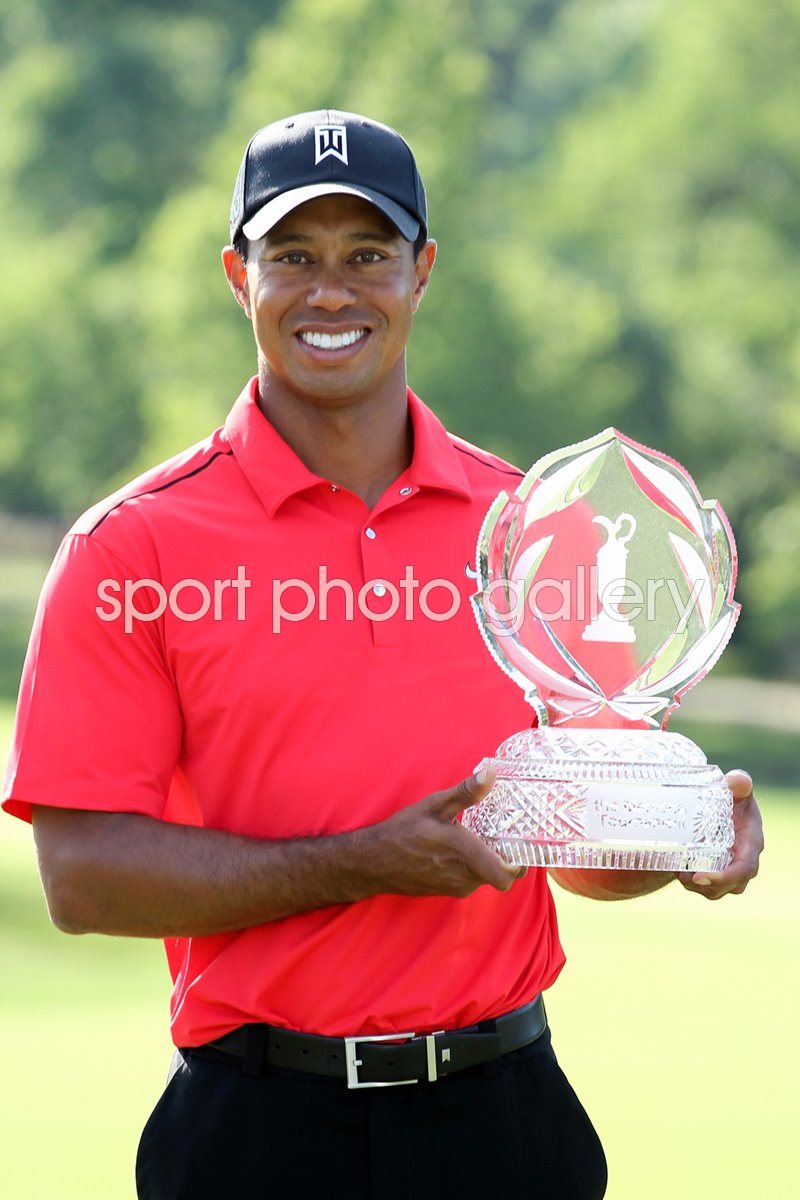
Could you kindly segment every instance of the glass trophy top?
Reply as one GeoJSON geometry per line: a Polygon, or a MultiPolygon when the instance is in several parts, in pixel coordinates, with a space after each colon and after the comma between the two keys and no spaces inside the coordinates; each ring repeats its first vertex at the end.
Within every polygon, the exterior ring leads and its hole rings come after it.
{"type": "Polygon", "coordinates": [[[477,593],[471,601],[481,633],[497,664],[524,689],[542,724],[663,727],[682,695],[711,669],[731,636],[741,606],[732,600],[737,568],[735,541],[725,514],[716,500],[704,501],[685,468],[666,456],[639,444],[612,428],[589,439],[543,457],[529,470],[512,496],[502,491],[489,509],[480,531],[477,550],[477,593]]]}

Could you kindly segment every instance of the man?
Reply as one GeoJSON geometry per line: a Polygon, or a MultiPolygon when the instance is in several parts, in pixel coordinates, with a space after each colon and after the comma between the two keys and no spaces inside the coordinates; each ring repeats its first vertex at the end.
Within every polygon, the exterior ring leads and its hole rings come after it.
{"type": "MultiPolygon", "coordinates": [[[[467,602],[476,533],[491,499],[522,476],[517,469],[449,434],[405,384],[405,346],[435,260],[422,184],[411,151],[395,131],[356,115],[322,110],[276,122],[252,138],[239,171],[223,262],[232,291],[253,326],[259,366],[220,430],[84,513],[64,540],[43,591],[25,669],[4,806],[32,821],[50,913],[60,929],[164,938],[174,981],[172,1031],[177,1048],[170,1080],[141,1137],[136,1180],[142,1200],[230,1196],[471,1197],[503,1189],[520,1196],[597,1198],[605,1192],[605,1159],[592,1125],[556,1063],[540,997],[564,965],[546,873],[513,869],[457,823],[458,813],[487,794],[493,779],[469,774],[472,764],[532,718],[519,689],[500,674],[483,647],[467,602]]],[[[736,859],[727,872],[683,883],[711,897],[742,890],[757,868],[761,826],[747,777],[738,775],[736,859]]],[[[645,873],[559,872],[559,883],[606,899],[655,890],[673,877],[645,873]]]]}

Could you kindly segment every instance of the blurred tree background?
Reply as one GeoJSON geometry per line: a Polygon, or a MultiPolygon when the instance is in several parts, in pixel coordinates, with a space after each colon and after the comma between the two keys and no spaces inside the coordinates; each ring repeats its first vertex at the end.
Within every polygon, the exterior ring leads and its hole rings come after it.
{"type": "MultiPolygon", "coordinates": [[[[722,500],[739,540],[742,618],[720,666],[696,694],[715,698],[695,735],[711,760],[752,770],[764,808],[768,847],[760,879],[738,903],[708,906],[670,888],[638,905],[590,905],[559,895],[559,916],[571,961],[551,1001],[562,1064],[595,1117],[610,1156],[614,1200],[675,1194],[674,1147],[691,1196],[785,1196],[796,1129],[796,865],[800,851],[798,771],[799,687],[800,648],[800,0],[129,0],[0,0],[0,767],[37,594],[58,540],[80,511],[135,474],[197,440],[221,423],[256,361],[250,328],[230,295],[220,264],[235,173],[248,138],[259,127],[291,112],[330,106],[366,112],[398,128],[416,149],[441,255],[409,349],[409,381],[454,431],[526,467],[543,453],[612,425],[684,462],[705,496],[722,500]],[[651,1046],[658,1070],[641,1070],[651,1046]]],[[[156,947],[140,939],[65,939],[47,924],[28,831],[7,820],[0,831],[0,958],[5,966],[0,1042],[4,1073],[0,1117],[10,1150],[0,1157],[0,1194],[22,1199],[126,1196],[138,1137],[168,1061],[164,964],[156,947]],[[31,1044],[49,1046],[47,1087],[31,1065],[31,1044]],[[114,1061],[115,1104],[107,1103],[108,1046],[125,1045],[114,1061]]]]}
{"type": "Polygon", "coordinates": [[[416,149],[441,257],[409,350],[409,381],[453,430],[527,467],[540,454],[611,425],[684,461],[705,495],[721,497],[738,537],[745,616],[726,659],[736,670],[766,677],[798,675],[800,576],[800,302],[800,0],[514,0],[137,0],[0,0],[0,247],[4,264],[0,296],[0,692],[15,693],[41,557],[80,510],[138,471],[205,435],[221,421],[256,362],[249,327],[229,295],[220,264],[233,181],[244,146],[254,129],[290,112],[329,106],[362,111],[399,128],[416,149]]]}

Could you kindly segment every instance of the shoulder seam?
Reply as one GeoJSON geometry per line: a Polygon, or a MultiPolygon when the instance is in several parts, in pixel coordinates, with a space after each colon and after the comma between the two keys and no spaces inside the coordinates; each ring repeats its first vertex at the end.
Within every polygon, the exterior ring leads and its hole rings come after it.
{"type": "Polygon", "coordinates": [[[139,493],[124,497],[105,512],[91,529],[84,536],[92,536],[106,518],[120,506],[130,500],[162,491],[196,475],[204,470],[221,455],[229,456],[233,454],[233,449],[218,450],[204,463],[190,471],[156,487],[151,488],[139,493]]]}
{"type": "Polygon", "coordinates": [[[495,470],[508,474],[512,474],[522,478],[525,474],[521,469],[508,466],[503,467],[494,462],[488,462],[482,458],[468,450],[465,447],[454,442],[453,445],[458,451],[472,458],[485,466],[488,466],[495,470]]]}
{"type": "MultiPolygon", "coordinates": [[[[128,575],[125,577],[132,579],[137,577],[131,568],[121,557],[118,553],[104,542],[98,539],[92,545],[98,547],[117,562],[124,570],[128,575]]],[[[77,531],[69,530],[64,536],[62,544],[69,538],[90,540],[91,532],[77,531]]]]}

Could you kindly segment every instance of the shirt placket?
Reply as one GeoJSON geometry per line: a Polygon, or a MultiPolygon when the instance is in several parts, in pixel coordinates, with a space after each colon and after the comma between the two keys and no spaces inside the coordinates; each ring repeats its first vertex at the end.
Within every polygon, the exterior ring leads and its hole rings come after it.
{"type": "Polygon", "coordinates": [[[411,499],[419,489],[401,477],[381,498],[375,507],[364,520],[360,533],[360,543],[363,578],[363,585],[357,600],[359,608],[369,622],[373,646],[377,648],[391,648],[401,646],[403,625],[413,611],[415,589],[408,584],[406,568],[409,564],[398,553],[397,545],[392,543],[397,535],[397,523],[386,519],[386,514],[411,499]]]}

